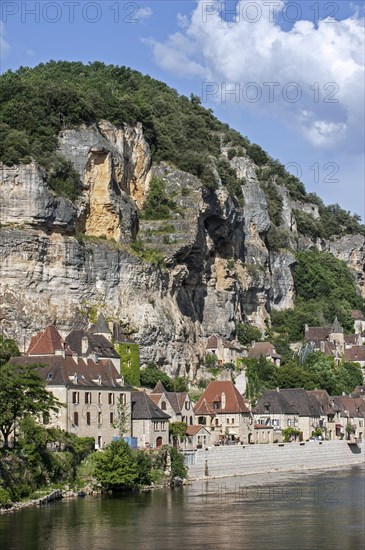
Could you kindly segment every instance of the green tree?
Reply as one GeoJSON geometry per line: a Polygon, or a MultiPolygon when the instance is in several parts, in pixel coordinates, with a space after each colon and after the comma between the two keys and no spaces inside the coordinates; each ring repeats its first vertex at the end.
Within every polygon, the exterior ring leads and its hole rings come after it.
{"type": "Polygon", "coordinates": [[[213,353],[207,353],[205,357],[205,365],[206,367],[211,369],[215,369],[217,364],[218,360],[217,356],[213,353]]]}
{"type": "Polygon", "coordinates": [[[146,368],[142,369],[140,374],[141,382],[141,386],[152,388],[156,385],[158,381],[161,381],[167,391],[174,391],[174,387],[173,382],[169,376],[158,368],[155,364],[150,362],[146,368]]]}
{"type": "Polygon", "coordinates": [[[138,471],[136,454],[124,440],[118,440],[110,443],[105,450],[94,455],[94,473],[95,477],[102,487],[108,490],[116,490],[136,486],[138,479],[138,471]]]}
{"type": "Polygon", "coordinates": [[[122,438],[130,427],[131,416],[130,412],[129,407],[123,400],[121,396],[120,396],[117,403],[117,419],[115,423],[114,422],[114,427],[118,428],[119,433],[122,438]]]}
{"type": "Polygon", "coordinates": [[[4,441],[5,448],[8,447],[9,437],[15,430],[19,422],[28,415],[33,415],[38,418],[44,415],[49,415],[51,411],[58,411],[61,404],[51,393],[47,391],[45,380],[37,373],[38,365],[21,365],[5,364],[0,367],[0,428],[4,441]]]}
{"type": "Polygon", "coordinates": [[[187,424],[184,422],[171,422],[173,423],[169,423],[169,435],[175,445],[179,446],[180,442],[184,441],[186,437],[187,424]]]}
{"type": "Polygon", "coordinates": [[[253,341],[257,342],[262,340],[262,334],[261,330],[254,326],[248,323],[238,323],[236,326],[236,333],[238,341],[243,345],[251,345],[253,341]]]}
{"type": "Polygon", "coordinates": [[[0,367],[8,362],[11,357],[15,357],[20,356],[20,352],[16,343],[13,339],[5,338],[0,334],[0,367]]]}

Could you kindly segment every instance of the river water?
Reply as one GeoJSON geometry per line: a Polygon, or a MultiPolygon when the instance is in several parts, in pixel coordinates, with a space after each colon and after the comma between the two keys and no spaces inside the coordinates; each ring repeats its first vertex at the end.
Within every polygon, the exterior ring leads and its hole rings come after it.
{"type": "Polygon", "coordinates": [[[187,550],[201,549],[224,550],[294,550],[309,549],[332,550],[363,550],[365,546],[365,465],[345,467],[342,471],[330,471],[283,474],[270,474],[229,478],[206,482],[196,482],[183,489],[124,495],[120,497],[90,497],[61,501],[38,508],[31,508],[15,513],[0,516],[0,548],[6,550],[111,550],[168,549],[187,550]]]}

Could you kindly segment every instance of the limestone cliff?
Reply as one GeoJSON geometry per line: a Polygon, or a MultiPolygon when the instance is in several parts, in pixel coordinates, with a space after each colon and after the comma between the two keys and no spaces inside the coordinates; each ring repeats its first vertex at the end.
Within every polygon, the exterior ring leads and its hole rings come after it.
{"type": "MultiPolygon", "coordinates": [[[[98,308],[111,320],[120,321],[125,329],[141,344],[142,361],[155,360],[166,372],[194,375],[204,352],[206,337],[215,332],[230,339],[234,334],[236,321],[249,320],[263,328],[272,308],[284,309],[293,306],[294,290],[292,271],[295,260],[292,252],[269,250],[267,242],[270,220],[265,195],[257,179],[254,163],[246,157],[230,160],[239,177],[245,177],[243,207],[221,186],[214,192],[205,190],[198,178],[164,164],[152,166],[150,149],[144,138],[141,126],[117,128],[105,121],[97,125],[64,131],[59,135],[59,152],[72,162],[82,181],[82,193],[75,203],[56,195],[49,189],[44,172],[36,164],[2,167],[1,188],[1,327],[6,334],[16,338],[20,346],[48,323],[55,323],[64,333],[76,326],[87,326],[89,312],[98,308]],[[141,220],[139,214],[153,173],[164,179],[167,192],[177,204],[170,222],[141,220]],[[137,237],[148,248],[163,252],[165,267],[154,266],[140,259],[129,246],[137,237]]],[[[365,297],[364,238],[359,235],[345,237],[329,242],[313,242],[298,235],[293,210],[300,208],[282,189],[284,223],[294,248],[317,247],[345,260],[357,275],[359,287],[365,297]]],[[[318,214],[315,204],[304,206],[314,217],[318,214]]]]}

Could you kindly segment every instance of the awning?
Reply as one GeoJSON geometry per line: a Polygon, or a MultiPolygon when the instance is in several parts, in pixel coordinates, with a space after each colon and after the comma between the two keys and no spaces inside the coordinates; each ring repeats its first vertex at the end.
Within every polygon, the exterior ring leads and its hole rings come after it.
{"type": "Polygon", "coordinates": [[[344,427],[340,424],[336,424],[335,426],[337,430],[338,429],[342,428],[344,427]]]}
{"type": "Polygon", "coordinates": [[[239,434],[238,432],[233,430],[229,430],[228,434],[229,432],[229,436],[230,435],[238,436],[239,434]]]}

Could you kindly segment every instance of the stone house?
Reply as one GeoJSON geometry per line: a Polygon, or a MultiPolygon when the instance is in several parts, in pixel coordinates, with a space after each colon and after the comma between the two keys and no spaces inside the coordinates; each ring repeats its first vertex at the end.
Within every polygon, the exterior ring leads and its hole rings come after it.
{"type": "Polygon", "coordinates": [[[259,443],[264,441],[265,437],[270,438],[270,442],[278,441],[282,441],[282,430],[291,427],[299,430],[299,417],[294,406],[293,407],[279,390],[267,390],[258,401],[253,411],[255,432],[252,436],[251,442],[259,443]],[[265,428],[267,431],[265,435],[265,428]]]}
{"type": "Polygon", "coordinates": [[[297,429],[300,433],[300,439],[307,440],[311,437],[313,431],[317,428],[321,426],[321,409],[317,399],[312,395],[303,389],[278,389],[265,392],[258,402],[254,410],[254,414],[255,424],[270,426],[274,427],[274,437],[280,440],[282,436],[282,430],[291,427],[297,429]]]}
{"type": "Polygon", "coordinates": [[[363,379],[365,383],[365,346],[363,345],[355,345],[348,349],[345,349],[344,354],[344,361],[351,362],[355,362],[359,364],[361,368],[363,375],[363,379]]]}
{"type": "MultiPolygon", "coordinates": [[[[54,355],[36,356],[32,355],[13,358],[9,361],[13,364],[28,365],[36,362],[43,366],[37,370],[46,382],[47,388],[66,407],[61,407],[58,413],[52,413],[49,419],[45,419],[46,426],[56,427],[67,432],[73,433],[81,437],[93,437],[95,441],[95,449],[102,448],[120,435],[116,424],[118,417],[118,401],[122,402],[128,411],[131,406],[131,391],[123,385],[123,379],[112,363],[108,360],[95,360],[91,358],[81,358],[76,355],[66,354],[65,350],[57,350],[54,355]]],[[[130,420],[123,435],[128,436],[131,432],[131,423],[130,420]]]]}
{"type": "Polygon", "coordinates": [[[211,431],[211,444],[219,443],[221,441],[231,440],[232,441],[249,442],[249,435],[252,431],[252,418],[251,413],[244,399],[232,382],[227,380],[219,380],[210,382],[208,386],[198,401],[194,408],[197,423],[206,427],[211,431]]]}
{"type": "Polygon", "coordinates": [[[160,380],[149,395],[152,400],[159,408],[170,416],[170,422],[184,422],[190,426],[195,424],[195,416],[193,404],[187,392],[167,392],[160,380]]]}
{"type": "Polygon", "coordinates": [[[252,346],[247,355],[248,359],[260,359],[262,356],[273,363],[277,366],[280,366],[281,357],[276,351],[273,345],[269,342],[255,342],[252,346]]]}
{"type": "Polygon", "coordinates": [[[158,449],[169,443],[169,422],[170,416],[159,408],[153,401],[145,391],[132,391],[131,402],[132,436],[137,438],[138,448],[143,449],[158,449]]]}
{"type": "Polygon", "coordinates": [[[234,342],[231,342],[217,335],[213,335],[208,338],[206,345],[206,354],[211,354],[217,356],[217,366],[220,366],[226,363],[231,363],[236,365],[238,358],[242,355],[242,351],[240,345],[234,342]]]}
{"type": "Polygon", "coordinates": [[[363,440],[365,436],[364,421],[365,423],[365,401],[359,397],[341,396],[335,396],[333,399],[338,409],[338,424],[336,424],[336,436],[338,437],[347,439],[354,438],[358,440],[363,440]],[[349,435],[347,428],[351,427],[351,432],[349,435]]]}
{"type": "Polygon", "coordinates": [[[204,426],[198,425],[193,426],[188,426],[186,432],[186,438],[181,444],[180,448],[184,451],[191,451],[199,449],[204,448],[210,444],[210,440],[211,432],[204,426]]]}

